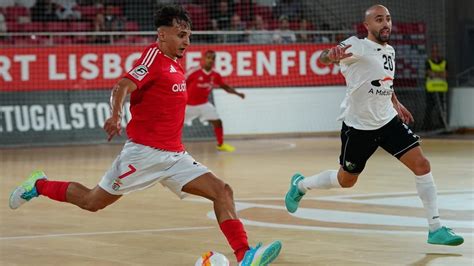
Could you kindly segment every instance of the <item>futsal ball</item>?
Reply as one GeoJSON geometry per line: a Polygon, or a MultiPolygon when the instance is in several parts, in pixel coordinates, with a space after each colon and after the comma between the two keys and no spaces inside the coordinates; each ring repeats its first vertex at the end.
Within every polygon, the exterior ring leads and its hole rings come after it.
{"type": "Polygon", "coordinates": [[[213,251],[208,251],[204,253],[197,260],[195,264],[195,266],[229,266],[230,264],[228,259],[223,254],[213,251]]]}

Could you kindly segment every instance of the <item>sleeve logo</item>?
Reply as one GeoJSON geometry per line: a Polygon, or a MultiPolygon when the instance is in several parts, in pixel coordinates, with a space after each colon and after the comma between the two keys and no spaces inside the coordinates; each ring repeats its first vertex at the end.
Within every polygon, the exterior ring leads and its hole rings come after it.
{"type": "Polygon", "coordinates": [[[148,68],[144,65],[139,65],[128,73],[136,79],[140,81],[148,74],[148,68]]]}

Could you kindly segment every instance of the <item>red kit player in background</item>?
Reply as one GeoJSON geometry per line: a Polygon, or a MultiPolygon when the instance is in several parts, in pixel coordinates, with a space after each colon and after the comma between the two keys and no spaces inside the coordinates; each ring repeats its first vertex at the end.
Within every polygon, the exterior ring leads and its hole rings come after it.
{"type": "Polygon", "coordinates": [[[217,85],[229,93],[234,94],[244,99],[245,95],[236,91],[236,90],[224,82],[221,75],[213,69],[216,57],[215,51],[209,50],[204,53],[201,67],[191,68],[186,75],[187,77],[186,81],[188,92],[188,101],[186,109],[185,122],[187,125],[191,125],[194,119],[199,118],[202,123],[210,122],[213,126],[217,142],[217,149],[220,151],[232,152],[236,149],[228,144],[224,143],[223,123],[218,114],[214,105],[209,102],[208,98],[211,91],[217,85]]]}
{"type": "Polygon", "coordinates": [[[190,45],[191,22],[186,11],[179,6],[169,5],[160,9],[156,14],[157,42],[149,45],[131,70],[113,88],[111,98],[111,117],[106,120],[104,127],[109,140],[121,132],[121,122],[123,106],[127,94],[131,92],[130,109],[133,117],[127,126],[128,140],[110,168],[95,188],[90,189],[77,182],[49,180],[42,171],[36,171],[11,193],[9,202],[10,208],[16,209],[28,201],[41,195],[57,201],[70,203],[88,211],[95,212],[104,208],[121,198],[123,194],[147,188],[159,182],[182,198],[188,193],[206,198],[213,201],[215,214],[221,230],[231,246],[240,265],[266,265],[274,260],[279,254],[281,247],[280,241],[276,241],[264,246],[259,244],[254,248],[249,248],[246,232],[236,213],[231,187],[218,178],[205,166],[197,162],[186,152],[181,140],[187,97],[186,83],[184,72],[177,59],[183,57],[184,51],[190,45]]]}

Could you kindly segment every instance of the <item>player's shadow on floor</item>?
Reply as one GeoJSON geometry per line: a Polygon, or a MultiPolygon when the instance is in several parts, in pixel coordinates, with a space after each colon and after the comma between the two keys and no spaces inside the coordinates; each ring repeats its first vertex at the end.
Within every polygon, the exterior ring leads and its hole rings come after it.
{"type": "Polygon", "coordinates": [[[423,266],[427,265],[432,261],[439,258],[448,257],[460,257],[464,256],[462,254],[452,253],[426,253],[424,257],[415,262],[411,264],[408,265],[411,266],[423,266]]]}

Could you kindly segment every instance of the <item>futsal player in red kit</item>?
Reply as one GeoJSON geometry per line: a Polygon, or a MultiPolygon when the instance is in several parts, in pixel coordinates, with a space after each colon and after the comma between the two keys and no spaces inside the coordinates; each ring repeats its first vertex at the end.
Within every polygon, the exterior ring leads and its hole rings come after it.
{"type": "Polygon", "coordinates": [[[213,201],[215,214],[220,227],[233,250],[239,265],[267,265],[278,257],[281,247],[281,241],[275,241],[267,245],[258,244],[255,248],[249,247],[246,231],[236,214],[231,187],[218,178],[205,166],[195,161],[191,155],[186,152],[181,139],[187,98],[187,88],[184,72],[177,59],[183,57],[184,51],[190,45],[191,22],[186,11],[179,6],[169,5],[160,9],[156,14],[157,42],[148,46],[131,71],[124,75],[113,88],[111,96],[111,117],[106,120],[104,127],[109,140],[121,132],[121,124],[123,105],[127,94],[131,93],[130,106],[132,118],[127,127],[128,139],[122,150],[96,187],[90,189],[77,182],[53,181],[48,179],[43,171],[36,171],[11,193],[9,202],[10,208],[15,209],[34,198],[42,195],[57,201],[70,203],[88,211],[95,212],[104,208],[121,198],[123,194],[147,188],[158,182],[165,186],[182,198],[188,193],[206,198],[213,201]]]}
{"type": "Polygon", "coordinates": [[[209,102],[208,98],[211,91],[214,87],[219,86],[227,92],[238,96],[243,99],[245,98],[245,94],[238,92],[233,88],[225,83],[219,73],[213,69],[216,57],[216,53],[212,50],[209,50],[204,53],[203,64],[199,67],[193,68],[188,71],[186,80],[188,92],[188,100],[186,108],[185,121],[186,125],[191,125],[194,119],[199,118],[201,122],[205,123],[210,122],[213,126],[217,143],[217,150],[222,151],[231,152],[235,150],[234,147],[224,142],[223,124],[218,114],[214,105],[209,102]]]}

